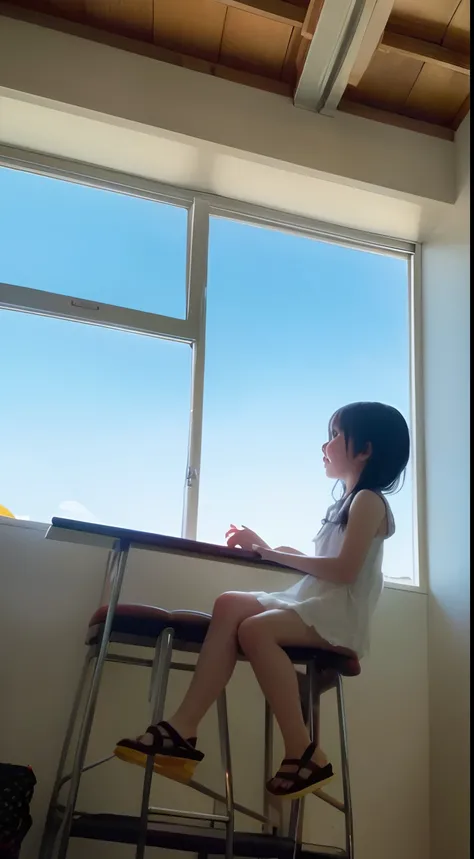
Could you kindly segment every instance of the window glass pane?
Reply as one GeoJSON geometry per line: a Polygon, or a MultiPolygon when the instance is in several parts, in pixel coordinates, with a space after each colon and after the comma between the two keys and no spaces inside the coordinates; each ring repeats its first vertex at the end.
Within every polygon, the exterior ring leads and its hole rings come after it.
{"type": "Polygon", "coordinates": [[[0,168],[0,281],[99,302],[181,318],[186,316],[187,209],[13,169],[0,168]]]}
{"type": "MultiPolygon", "coordinates": [[[[332,484],[324,477],[321,446],[327,438],[328,419],[339,406],[358,400],[377,400],[394,405],[409,419],[409,337],[408,266],[406,260],[344,247],[234,221],[212,218],[210,237],[203,448],[199,524],[199,539],[222,542],[230,522],[254,528],[270,545],[290,545],[312,555],[312,540],[331,500],[332,484]]],[[[412,485],[410,473],[402,492],[389,498],[397,521],[397,535],[386,543],[385,575],[411,582],[413,575],[412,527],[412,485]]]]}
{"type": "Polygon", "coordinates": [[[4,364],[0,392],[2,471],[0,502],[16,516],[48,523],[53,515],[180,536],[183,496],[189,426],[191,350],[187,345],[115,330],[15,312],[0,310],[0,339],[4,364]]]}

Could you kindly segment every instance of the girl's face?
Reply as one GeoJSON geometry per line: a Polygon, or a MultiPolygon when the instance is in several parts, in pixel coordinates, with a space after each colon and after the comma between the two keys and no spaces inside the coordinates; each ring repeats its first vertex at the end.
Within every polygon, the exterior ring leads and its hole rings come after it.
{"type": "Polygon", "coordinates": [[[342,480],[348,487],[356,483],[365,465],[369,454],[360,454],[354,458],[353,454],[352,443],[350,440],[347,448],[345,437],[338,427],[335,421],[331,428],[329,441],[322,445],[323,461],[327,477],[338,480],[342,480]]]}

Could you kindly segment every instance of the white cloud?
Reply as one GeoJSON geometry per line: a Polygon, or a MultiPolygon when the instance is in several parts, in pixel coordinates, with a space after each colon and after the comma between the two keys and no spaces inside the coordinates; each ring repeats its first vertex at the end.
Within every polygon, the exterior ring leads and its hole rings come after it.
{"type": "Polygon", "coordinates": [[[85,505],[75,500],[69,500],[67,501],[62,501],[59,505],[59,510],[66,518],[70,518],[81,521],[96,522],[100,521],[85,505]]]}

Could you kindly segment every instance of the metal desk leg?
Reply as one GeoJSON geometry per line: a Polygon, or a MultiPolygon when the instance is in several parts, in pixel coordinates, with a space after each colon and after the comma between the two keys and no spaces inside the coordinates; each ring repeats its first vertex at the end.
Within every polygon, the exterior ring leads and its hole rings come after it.
{"type": "Polygon", "coordinates": [[[91,666],[91,662],[89,654],[87,654],[75,695],[58,765],[51,797],[40,847],[38,859],[49,859],[53,849],[56,831],[53,827],[53,822],[54,812],[62,782],[63,771],[64,769],[70,744],[72,738],[83,693],[91,666]]]}
{"type": "Polygon", "coordinates": [[[94,669],[93,678],[80,728],[74,761],[68,798],[64,814],[64,819],[58,848],[57,859],[65,859],[67,853],[71,826],[84,762],[98,697],[103,667],[105,663],[112,627],[113,619],[118,601],[125,572],[129,551],[128,546],[123,550],[120,542],[116,549],[118,556],[117,569],[112,586],[110,600],[98,655],[94,669]]]}

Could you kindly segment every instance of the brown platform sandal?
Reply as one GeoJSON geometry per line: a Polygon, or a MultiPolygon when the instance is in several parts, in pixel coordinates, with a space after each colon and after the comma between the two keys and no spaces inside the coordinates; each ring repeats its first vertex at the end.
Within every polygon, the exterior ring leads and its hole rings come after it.
{"type": "Polygon", "coordinates": [[[300,759],[284,759],[281,766],[292,765],[297,767],[295,772],[281,770],[267,783],[266,787],[268,792],[276,797],[291,799],[298,799],[308,794],[316,792],[329,782],[334,776],[332,767],[330,763],[323,767],[318,766],[312,759],[317,745],[311,742],[300,759]],[[274,786],[273,782],[278,778],[291,783],[291,787],[274,786]]]}
{"type": "Polygon", "coordinates": [[[150,744],[141,743],[138,738],[134,740],[126,738],[119,741],[114,751],[114,755],[125,762],[145,767],[149,758],[153,756],[154,762],[153,768],[156,773],[178,780],[186,782],[192,779],[196,766],[204,759],[204,754],[196,749],[196,738],[187,740],[181,737],[178,733],[169,723],[163,721],[156,725],[150,725],[145,732],[151,734],[154,741],[150,744]]]}

